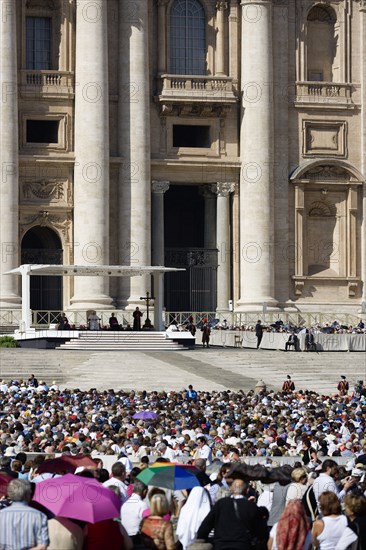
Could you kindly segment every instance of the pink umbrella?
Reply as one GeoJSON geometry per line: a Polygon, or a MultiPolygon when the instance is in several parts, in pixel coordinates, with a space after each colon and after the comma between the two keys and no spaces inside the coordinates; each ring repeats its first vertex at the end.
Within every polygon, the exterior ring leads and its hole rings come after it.
{"type": "Polygon", "coordinates": [[[121,504],[120,498],[111,490],[106,488],[94,479],[71,474],[67,474],[61,477],[48,479],[37,484],[33,498],[33,501],[38,502],[57,516],[94,523],[108,519],[119,517],[121,504]]]}

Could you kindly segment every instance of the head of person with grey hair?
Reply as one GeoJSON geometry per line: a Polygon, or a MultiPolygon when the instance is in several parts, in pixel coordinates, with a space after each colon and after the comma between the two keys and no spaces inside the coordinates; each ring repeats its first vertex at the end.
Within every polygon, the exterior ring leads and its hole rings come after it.
{"type": "Polygon", "coordinates": [[[9,484],[7,489],[7,493],[9,498],[12,502],[30,502],[32,493],[31,485],[29,481],[21,479],[13,479],[9,484]]]}
{"type": "Polygon", "coordinates": [[[147,486],[141,481],[135,478],[133,492],[134,494],[138,494],[141,498],[145,498],[145,497],[147,493],[147,486]]]}

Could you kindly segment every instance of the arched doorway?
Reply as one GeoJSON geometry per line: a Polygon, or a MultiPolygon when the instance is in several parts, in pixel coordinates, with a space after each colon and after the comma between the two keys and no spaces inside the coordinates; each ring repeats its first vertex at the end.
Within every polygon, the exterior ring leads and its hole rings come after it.
{"type": "MultiPolygon", "coordinates": [[[[61,264],[63,254],[61,241],[58,235],[54,231],[47,227],[36,226],[32,228],[24,235],[21,245],[21,264],[61,264]]],[[[30,306],[32,310],[36,310],[58,312],[62,309],[62,277],[52,276],[32,276],[30,279],[30,306]]],[[[42,322],[43,318],[46,324],[49,320],[41,313],[36,320],[37,324],[42,322]]]]}

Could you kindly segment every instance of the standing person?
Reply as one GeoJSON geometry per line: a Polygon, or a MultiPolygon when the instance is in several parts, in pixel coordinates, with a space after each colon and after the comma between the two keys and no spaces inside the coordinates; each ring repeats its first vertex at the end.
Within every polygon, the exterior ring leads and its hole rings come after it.
{"type": "Polygon", "coordinates": [[[192,385],[189,385],[186,394],[186,399],[190,401],[197,401],[197,392],[194,390],[192,385]]]}
{"type": "Polygon", "coordinates": [[[142,543],[148,548],[154,548],[158,550],[175,550],[176,548],[173,532],[173,527],[170,521],[162,517],[169,513],[169,505],[165,494],[158,493],[153,495],[150,501],[150,506],[151,514],[142,520],[140,530],[142,543]]]}
{"type": "Polygon", "coordinates": [[[101,320],[97,315],[95,310],[89,315],[88,319],[89,329],[91,331],[96,331],[100,330],[100,320],[101,320]]]}
{"type": "Polygon", "coordinates": [[[208,465],[210,465],[212,461],[212,452],[211,448],[207,445],[207,441],[205,437],[201,436],[196,439],[197,447],[194,456],[195,459],[206,459],[208,465]]]}
{"type": "Polygon", "coordinates": [[[348,393],[349,388],[349,384],[347,380],[346,381],[346,376],[342,375],[341,374],[341,379],[338,384],[337,386],[340,396],[346,396],[348,393]]]}
{"type": "MultiPolygon", "coordinates": [[[[321,550],[331,550],[335,549],[348,525],[347,517],[342,514],[341,505],[337,496],[333,491],[326,491],[320,495],[319,500],[320,510],[322,515],[321,519],[315,520],[312,530],[313,536],[313,545],[321,550]]],[[[348,541],[351,542],[356,541],[358,536],[354,535],[353,541],[348,541]]]]}
{"type": "Polygon", "coordinates": [[[325,459],[322,464],[322,469],[319,477],[314,480],[313,487],[314,495],[318,505],[320,504],[320,496],[325,492],[334,492],[337,496],[340,501],[342,500],[350,487],[356,483],[352,478],[347,479],[343,486],[343,488],[340,492],[335,481],[338,473],[338,464],[334,460],[330,459],[325,459]]]}
{"type": "Polygon", "coordinates": [[[292,380],[290,375],[287,375],[287,377],[285,381],[283,382],[282,391],[282,392],[291,393],[294,391],[295,391],[295,385],[293,381],[292,380]]]}
{"type": "Polygon", "coordinates": [[[28,386],[32,388],[37,388],[38,386],[38,380],[36,379],[34,374],[31,374],[29,379],[28,380],[28,386]]]}
{"type": "Polygon", "coordinates": [[[211,507],[210,497],[206,489],[202,487],[193,487],[189,494],[187,501],[183,506],[180,512],[177,525],[177,536],[184,549],[185,550],[195,541],[198,529],[202,522],[210,511],[211,507]]]}
{"type": "Polygon", "coordinates": [[[144,314],[140,311],[139,307],[136,307],[135,311],[133,313],[133,330],[136,331],[140,331],[141,329],[141,318],[143,315],[144,314]]]}
{"type": "Polygon", "coordinates": [[[242,480],[237,479],[232,482],[230,489],[232,495],[217,501],[200,526],[197,533],[197,538],[207,540],[210,533],[214,528],[214,537],[213,542],[214,550],[249,550],[252,546],[252,542],[254,538],[267,541],[267,526],[260,509],[246,498],[248,487],[246,483],[242,480]]]}
{"type": "Polygon", "coordinates": [[[134,484],[133,493],[121,507],[121,522],[127,533],[131,538],[134,544],[136,545],[140,543],[140,534],[139,536],[140,525],[143,518],[143,512],[149,508],[149,507],[144,500],[147,494],[148,487],[139,480],[135,479],[134,484]]]}
{"type": "Polygon", "coordinates": [[[210,338],[210,334],[211,330],[208,323],[208,319],[206,318],[203,319],[203,324],[201,329],[202,333],[202,343],[204,348],[206,344],[207,349],[209,346],[210,338]]]}
{"type": "Polygon", "coordinates": [[[312,540],[310,525],[306,516],[304,508],[299,500],[291,500],[287,505],[282,514],[278,523],[273,526],[270,533],[270,537],[268,543],[268,550],[308,550],[311,544],[312,540]]]}
{"type": "Polygon", "coordinates": [[[344,502],[346,515],[349,521],[349,527],[358,535],[359,543],[358,550],[366,550],[366,499],[364,495],[358,494],[350,494],[345,496],[344,502]]]}
{"type": "Polygon", "coordinates": [[[263,327],[261,323],[261,320],[258,320],[256,325],[255,328],[255,332],[257,339],[257,349],[259,349],[262,340],[263,334],[263,327]]]}
{"type": "Polygon", "coordinates": [[[50,542],[49,537],[47,516],[43,513],[29,506],[31,498],[31,483],[25,480],[15,479],[9,483],[7,491],[9,499],[13,502],[11,505],[0,511],[0,548],[10,550],[46,550],[50,542]]]}

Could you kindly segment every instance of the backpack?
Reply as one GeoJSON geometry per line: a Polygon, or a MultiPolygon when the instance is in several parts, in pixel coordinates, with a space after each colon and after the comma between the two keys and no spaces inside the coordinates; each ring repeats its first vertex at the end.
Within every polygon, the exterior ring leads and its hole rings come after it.
{"type": "Polygon", "coordinates": [[[309,518],[311,522],[315,521],[315,520],[319,513],[318,506],[315,496],[314,491],[312,486],[311,486],[309,487],[308,487],[302,498],[302,503],[304,507],[307,517],[309,518]]]}

